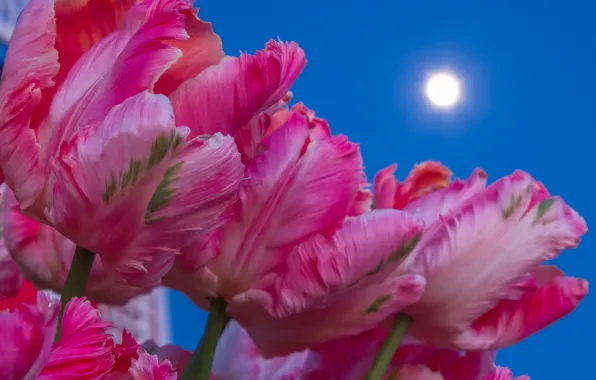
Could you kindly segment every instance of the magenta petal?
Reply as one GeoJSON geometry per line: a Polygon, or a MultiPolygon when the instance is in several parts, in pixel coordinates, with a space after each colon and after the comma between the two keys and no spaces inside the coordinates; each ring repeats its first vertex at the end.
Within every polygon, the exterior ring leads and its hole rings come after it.
{"type": "Polygon", "coordinates": [[[588,284],[586,280],[561,276],[557,276],[550,282],[532,291],[526,291],[519,300],[503,300],[494,308],[475,322],[470,329],[457,338],[457,345],[465,349],[499,349],[513,345],[544,328],[572,312],[578,305],[588,292],[588,284]]]}
{"type": "Polygon", "coordinates": [[[73,298],[66,307],[62,324],[60,340],[54,344],[50,357],[41,374],[41,379],[66,379],[65,373],[72,377],[81,376],[87,379],[99,379],[110,371],[114,363],[111,346],[112,337],[108,330],[110,325],[102,320],[97,309],[91,306],[90,302],[80,298],[73,298]]]}
{"type": "Polygon", "coordinates": [[[33,115],[42,99],[42,91],[54,85],[53,78],[59,71],[58,54],[54,47],[56,35],[56,25],[52,0],[32,0],[26,5],[17,22],[7,53],[0,89],[0,167],[10,188],[15,192],[24,209],[32,205],[44,186],[44,164],[40,162],[40,148],[36,138],[36,132],[31,122],[33,115]]]}
{"type": "Polygon", "coordinates": [[[276,282],[273,290],[249,291],[234,298],[230,303],[230,314],[244,326],[265,356],[283,355],[302,350],[327,341],[358,333],[374,328],[383,321],[419,299],[424,289],[425,281],[423,277],[406,273],[407,268],[399,267],[404,258],[414,247],[423,227],[407,214],[396,210],[378,210],[346,221],[341,229],[331,238],[327,239],[319,235],[296,247],[290,255],[284,271],[276,282]]]}
{"type": "Polygon", "coordinates": [[[151,89],[161,74],[180,57],[181,51],[163,42],[170,39],[185,39],[189,37],[184,28],[185,22],[184,12],[192,8],[192,4],[185,0],[142,0],[133,5],[122,28],[101,40],[82,56],[71,69],[54,98],[49,112],[47,125],[40,132],[39,137],[46,159],[57,154],[63,141],[69,141],[88,125],[99,122],[109,113],[112,108],[130,97],[151,89]]]}
{"type": "Polygon", "coordinates": [[[46,295],[39,293],[37,305],[29,305],[25,304],[17,305],[13,311],[0,311],[0,333],[3,338],[2,344],[0,344],[0,379],[22,379],[29,380],[36,379],[50,356],[56,330],[59,306],[56,302],[52,302],[46,295]]]}
{"type": "Polygon", "coordinates": [[[360,185],[362,174],[362,160],[358,147],[342,136],[309,141],[309,126],[306,118],[296,114],[282,127],[275,132],[265,143],[268,149],[254,161],[247,171],[247,181],[240,191],[240,202],[236,205],[234,218],[220,230],[221,254],[208,266],[218,277],[218,293],[222,296],[231,297],[248,289],[259,283],[269,281],[274,269],[283,263],[293,246],[306,240],[315,234],[335,229],[345,217],[360,185]]]}
{"type": "Polygon", "coordinates": [[[270,41],[264,50],[258,52],[254,55],[243,54],[238,58],[226,57],[218,64],[208,68],[192,79],[187,80],[170,95],[178,123],[187,126],[191,129],[191,137],[203,134],[213,134],[217,132],[233,135],[242,127],[250,122],[254,116],[279,102],[286,94],[306,64],[303,50],[295,43],[286,43],[270,41]]]}

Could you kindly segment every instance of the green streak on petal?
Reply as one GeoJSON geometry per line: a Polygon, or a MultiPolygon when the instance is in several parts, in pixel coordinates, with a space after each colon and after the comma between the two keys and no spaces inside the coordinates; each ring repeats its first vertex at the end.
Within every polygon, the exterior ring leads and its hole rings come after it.
{"type": "Polygon", "coordinates": [[[538,223],[550,210],[554,204],[555,200],[556,199],[550,198],[548,198],[538,204],[537,208],[537,212],[533,223],[538,223]]]}
{"type": "Polygon", "coordinates": [[[375,313],[379,311],[383,304],[384,304],[391,299],[392,295],[391,294],[387,294],[376,299],[366,310],[367,313],[375,313]]]}
{"type": "Polygon", "coordinates": [[[177,179],[176,174],[185,162],[182,161],[168,168],[161,182],[157,187],[147,207],[145,217],[146,223],[151,223],[151,215],[161,209],[169,202],[170,202],[175,191],[172,185],[177,179]]]}
{"type": "Polygon", "coordinates": [[[398,250],[389,257],[389,261],[396,261],[404,258],[412,252],[420,241],[423,234],[418,234],[408,241],[403,243],[399,250],[398,250]]]}
{"type": "MultiPolygon", "coordinates": [[[[105,203],[109,204],[112,198],[116,193],[119,188],[120,195],[124,196],[130,187],[136,185],[146,172],[162,161],[170,151],[175,150],[180,146],[183,141],[183,137],[179,135],[176,131],[172,131],[169,135],[163,134],[157,137],[152,144],[149,157],[137,159],[131,157],[128,169],[124,172],[117,175],[113,173],[110,181],[105,185],[105,189],[102,194],[102,198],[105,203]]],[[[156,191],[159,191],[159,186],[156,191]]]]}

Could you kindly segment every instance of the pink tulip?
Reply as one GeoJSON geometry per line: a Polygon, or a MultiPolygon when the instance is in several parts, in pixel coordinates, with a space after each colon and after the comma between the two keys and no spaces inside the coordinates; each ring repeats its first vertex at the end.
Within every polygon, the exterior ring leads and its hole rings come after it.
{"type": "MultiPolygon", "coordinates": [[[[4,237],[1,242],[7,245],[7,261],[14,266],[13,277],[19,277],[23,275],[40,289],[49,289],[61,294],[71,265],[76,245],[51,227],[40,223],[22,214],[12,193],[8,190],[5,195],[5,209],[0,215],[0,228],[4,228],[4,237]]],[[[121,283],[104,269],[100,258],[94,262],[84,294],[92,301],[108,305],[123,305],[136,296],[147,292],[151,289],[125,285],[121,283]]]]}
{"type": "Polygon", "coordinates": [[[61,341],[54,343],[59,305],[43,294],[39,294],[37,305],[19,304],[11,311],[0,311],[0,333],[5,339],[0,347],[0,375],[1,379],[72,378],[99,379],[111,370],[114,360],[109,344],[111,337],[107,330],[110,325],[100,320],[98,311],[87,302],[78,298],[71,300],[66,308],[62,324],[61,341]]]}
{"type": "Polygon", "coordinates": [[[0,166],[25,215],[57,228],[67,238],[99,255],[105,268],[132,283],[149,287],[156,285],[171,266],[175,255],[185,246],[220,223],[220,217],[237,196],[237,190],[244,173],[233,137],[218,134],[200,137],[176,118],[168,96],[187,79],[198,75],[222,59],[221,42],[210,26],[197,18],[190,0],[143,0],[138,2],[105,0],[31,0],[20,16],[7,53],[0,93],[0,166]]]}
{"type": "MultiPolygon", "coordinates": [[[[485,188],[486,174],[477,169],[467,182],[457,181],[444,189],[431,192],[405,205],[402,209],[425,220],[427,227],[412,257],[412,270],[427,278],[426,288],[421,300],[404,311],[415,319],[410,331],[412,335],[438,347],[469,350],[492,350],[509,346],[531,335],[573,311],[589,290],[587,280],[567,277],[556,267],[542,265],[544,261],[556,258],[563,249],[576,247],[581,237],[587,230],[584,220],[559,197],[551,197],[543,186],[524,172],[518,171],[485,188]]],[[[386,200],[387,192],[375,189],[375,194],[383,194],[386,200]]]]}
{"type": "MultiPolygon", "coordinates": [[[[332,233],[342,222],[355,199],[363,173],[361,157],[357,146],[342,136],[330,137],[327,132],[322,133],[302,111],[296,110],[280,125],[249,125],[254,131],[253,140],[239,134],[237,138],[253,145],[260,138],[265,138],[258,145],[259,155],[246,154],[244,159],[249,165],[246,170],[246,181],[240,192],[240,202],[231,211],[231,219],[218,230],[185,250],[184,254],[177,259],[177,265],[165,280],[167,285],[184,291],[194,300],[203,300],[205,296],[223,297],[232,302],[233,298],[256,286],[264,286],[263,280],[270,283],[294,246],[319,233],[332,233]]],[[[240,145],[240,150],[247,153],[246,145],[240,145]]],[[[271,119],[266,113],[261,116],[266,119],[271,119]]]]}
{"type": "Polygon", "coordinates": [[[226,328],[217,345],[217,350],[212,369],[212,374],[219,380],[233,380],[237,379],[250,380],[273,379],[295,380],[302,379],[303,367],[309,353],[308,351],[298,352],[285,357],[278,357],[267,359],[261,356],[258,349],[245,330],[232,320],[226,328]]]}
{"type": "MultiPolygon", "coordinates": [[[[494,367],[495,351],[477,352],[460,352],[438,349],[422,345],[407,336],[404,342],[394,355],[390,366],[387,370],[384,378],[389,379],[414,380],[477,380],[490,373],[494,367]]],[[[372,330],[362,334],[329,342],[312,349],[310,354],[304,366],[304,372],[309,380],[337,379],[356,380],[362,379],[368,372],[384,339],[384,334],[379,330],[372,330]]]]}

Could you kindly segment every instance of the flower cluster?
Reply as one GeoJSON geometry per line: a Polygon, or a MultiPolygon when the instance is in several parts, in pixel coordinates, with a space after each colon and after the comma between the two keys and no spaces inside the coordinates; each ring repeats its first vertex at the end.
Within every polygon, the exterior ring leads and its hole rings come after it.
{"type": "Polygon", "coordinates": [[[467,180],[453,179],[450,170],[436,161],[417,165],[402,183],[394,177],[396,164],[379,171],[369,186],[358,145],[332,132],[329,124],[300,102],[292,104],[291,87],[306,65],[305,53],[295,42],[270,41],[254,55],[226,56],[212,25],[199,19],[189,0],[31,0],[20,16],[8,50],[0,90],[0,175],[2,196],[0,262],[0,331],[6,339],[0,347],[0,379],[300,379],[501,380],[514,378],[510,370],[495,365],[496,351],[521,341],[573,311],[588,292],[588,281],[566,276],[559,268],[545,263],[577,245],[587,230],[584,220],[559,197],[551,196],[542,184],[521,170],[488,185],[486,172],[476,169],[467,180]],[[121,305],[161,285],[180,291],[209,314],[207,329],[194,354],[173,346],[158,347],[150,342],[140,345],[128,332],[115,338],[94,304],[121,305]],[[61,306],[36,288],[61,293],[61,306]]]}

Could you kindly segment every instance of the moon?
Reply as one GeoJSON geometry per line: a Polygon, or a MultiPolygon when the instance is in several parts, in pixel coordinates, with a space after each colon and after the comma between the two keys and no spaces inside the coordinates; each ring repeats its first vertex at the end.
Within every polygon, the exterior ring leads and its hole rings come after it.
{"type": "Polygon", "coordinates": [[[426,84],[426,94],[431,103],[440,108],[451,108],[460,100],[461,94],[461,87],[459,82],[454,75],[447,73],[439,73],[431,76],[426,84]]]}

